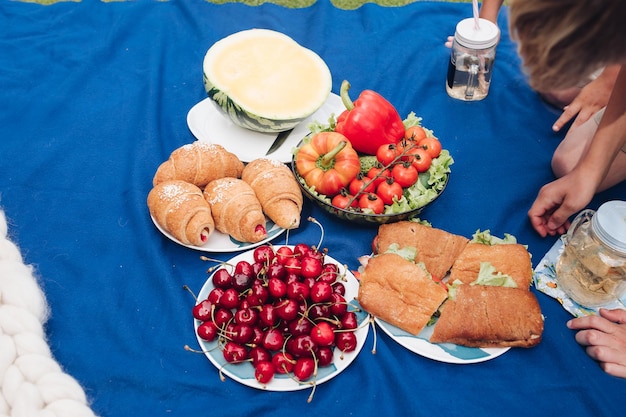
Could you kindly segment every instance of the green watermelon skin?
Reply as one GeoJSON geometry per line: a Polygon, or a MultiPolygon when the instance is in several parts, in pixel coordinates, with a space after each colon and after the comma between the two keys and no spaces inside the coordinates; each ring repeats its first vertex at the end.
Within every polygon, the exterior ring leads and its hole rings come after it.
{"type": "Polygon", "coordinates": [[[231,120],[236,125],[253,131],[265,133],[276,133],[291,129],[297,125],[308,116],[299,118],[284,120],[276,120],[260,116],[245,110],[228,96],[228,95],[213,85],[205,74],[203,78],[205,89],[209,98],[216,104],[219,109],[225,113],[231,120]]]}

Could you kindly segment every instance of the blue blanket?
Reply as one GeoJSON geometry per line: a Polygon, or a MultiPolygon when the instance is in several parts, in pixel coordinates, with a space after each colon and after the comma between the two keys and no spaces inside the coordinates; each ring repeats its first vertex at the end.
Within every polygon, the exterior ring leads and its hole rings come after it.
{"type": "MultiPolygon", "coordinates": [[[[321,0],[294,9],[268,3],[254,7],[237,3],[215,4],[196,0],[120,2],[69,2],[45,6],[22,2],[0,3],[0,206],[7,215],[10,234],[40,278],[52,311],[46,329],[55,358],[83,385],[96,413],[103,416],[177,416],[352,415],[356,416],[431,415],[619,415],[626,382],[606,375],[585,353],[564,324],[571,316],[552,298],[536,293],[546,319],[543,343],[533,349],[513,349],[491,361],[470,365],[447,364],[413,354],[379,331],[374,355],[372,331],[356,361],[337,377],[319,386],[311,404],[306,402],[309,392],[267,392],[248,388],[232,380],[220,381],[216,369],[204,356],[183,350],[184,344],[196,345],[190,310],[195,300],[182,288],[184,284],[198,292],[206,280],[208,264],[200,259],[201,253],[173,243],[154,228],[145,203],[155,169],[175,148],[195,140],[186,123],[188,109],[206,97],[202,81],[202,58],[212,43],[236,31],[257,27],[279,30],[321,55],[333,74],[333,92],[338,93],[342,79],[350,80],[352,95],[368,88],[379,92],[395,105],[403,117],[413,110],[433,130],[454,158],[450,181],[443,195],[420,215],[434,226],[469,238],[479,228],[500,237],[509,232],[529,248],[535,266],[557,238],[540,238],[525,216],[540,187],[553,179],[549,159],[562,137],[550,128],[559,113],[546,104],[527,86],[515,48],[508,35],[505,11],[499,18],[503,36],[498,47],[490,94],[484,101],[469,103],[450,99],[444,87],[449,51],[443,44],[458,20],[471,16],[471,5],[421,1],[397,8],[369,3],[350,11],[321,0]]],[[[327,215],[307,201],[302,218],[312,215],[325,227],[324,246],[334,258],[356,270],[359,256],[369,254],[376,227],[351,224],[327,215]]],[[[316,244],[320,233],[316,226],[306,222],[289,236],[289,242],[316,244]]],[[[626,198],[626,183],[598,195],[589,206],[596,209],[603,201],[626,198]]],[[[210,256],[226,261],[233,254],[219,253],[210,256]]]]}

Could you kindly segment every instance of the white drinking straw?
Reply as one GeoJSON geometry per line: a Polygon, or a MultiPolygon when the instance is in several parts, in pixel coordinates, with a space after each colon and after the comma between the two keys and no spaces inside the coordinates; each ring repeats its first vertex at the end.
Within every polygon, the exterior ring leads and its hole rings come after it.
{"type": "Polygon", "coordinates": [[[473,14],[475,26],[475,30],[479,30],[480,29],[479,20],[479,13],[478,0],[473,0],[473,14]]]}

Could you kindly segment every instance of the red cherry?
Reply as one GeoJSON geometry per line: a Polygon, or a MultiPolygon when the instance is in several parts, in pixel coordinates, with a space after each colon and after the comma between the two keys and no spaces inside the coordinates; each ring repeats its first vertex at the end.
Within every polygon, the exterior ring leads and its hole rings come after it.
{"type": "Polygon", "coordinates": [[[345,295],[345,287],[343,283],[339,282],[334,282],[336,283],[332,284],[333,292],[338,293],[342,295],[345,295]]]}
{"type": "Polygon", "coordinates": [[[313,374],[315,370],[315,361],[311,358],[300,358],[296,360],[293,371],[295,378],[300,381],[305,381],[309,379],[313,374]]]}
{"type": "Polygon", "coordinates": [[[283,333],[279,330],[275,328],[269,328],[265,333],[262,343],[263,347],[271,351],[277,351],[281,349],[283,345],[285,339],[283,333]]]}
{"type": "Polygon", "coordinates": [[[230,363],[236,362],[240,362],[246,359],[247,355],[247,351],[245,347],[234,342],[230,341],[224,345],[223,351],[223,355],[226,361],[230,363]]]}
{"type": "Polygon", "coordinates": [[[241,308],[235,312],[234,317],[235,322],[252,326],[256,325],[259,318],[259,314],[256,309],[250,308],[241,308]]]}
{"type": "Polygon", "coordinates": [[[245,260],[241,260],[235,265],[234,274],[243,274],[251,278],[254,278],[255,276],[252,266],[249,262],[245,260]]]}
{"type": "Polygon", "coordinates": [[[293,251],[290,247],[286,246],[281,246],[283,247],[279,247],[276,251],[276,258],[278,263],[284,265],[287,259],[292,258],[294,255],[293,251]]]}
{"type": "Polygon", "coordinates": [[[252,326],[245,324],[235,324],[232,329],[233,333],[231,337],[234,342],[244,345],[249,342],[253,339],[255,335],[252,326]]]}
{"type": "Polygon", "coordinates": [[[333,363],[334,352],[333,348],[328,346],[323,346],[318,349],[316,356],[318,364],[318,367],[323,367],[328,366],[333,363]]]}
{"type": "Polygon", "coordinates": [[[236,290],[240,292],[244,292],[246,290],[250,288],[255,279],[253,276],[240,273],[234,273],[232,280],[232,287],[236,290]]]}
{"type": "Polygon", "coordinates": [[[255,367],[255,377],[257,381],[264,384],[270,382],[273,378],[275,373],[274,366],[271,361],[260,361],[255,367]]]}
{"type": "Polygon", "coordinates": [[[220,305],[224,307],[229,309],[236,308],[239,304],[239,293],[233,288],[228,288],[224,293],[220,299],[220,305]]]}
{"type": "Polygon", "coordinates": [[[314,326],[310,333],[310,336],[314,343],[319,346],[331,346],[334,342],[335,334],[331,325],[327,322],[323,321],[314,326]]]}
{"type": "Polygon", "coordinates": [[[292,372],[296,361],[294,359],[292,355],[286,352],[277,352],[272,358],[272,362],[274,365],[275,371],[276,373],[285,374],[292,372]]]}
{"type": "Polygon", "coordinates": [[[312,248],[310,246],[303,243],[298,243],[300,244],[295,245],[293,251],[294,255],[297,257],[302,257],[306,255],[311,252],[312,252],[312,248]]]}
{"type": "Polygon", "coordinates": [[[341,328],[349,330],[358,328],[358,319],[355,312],[347,312],[340,318],[341,324],[341,328]]]}
{"type": "Polygon", "coordinates": [[[254,249],[253,254],[254,261],[267,265],[271,264],[271,263],[275,256],[275,254],[271,246],[267,245],[262,245],[254,249]]]}
{"type": "Polygon", "coordinates": [[[347,303],[344,297],[340,293],[333,292],[331,295],[331,301],[330,312],[334,315],[339,317],[344,315],[347,311],[347,303]]]}
{"type": "Polygon", "coordinates": [[[210,301],[206,299],[195,305],[192,310],[193,317],[201,321],[205,321],[210,319],[214,308],[214,304],[210,301]]]}
{"type": "Polygon", "coordinates": [[[287,341],[287,349],[293,356],[298,357],[312,357],[314,352],[316,348],[316,344],[309,334],[302,334],[292,338],[287,341]]]}
{"type": "Polygon", "coordinates": [[[335,342],[338,349],[344,352],[350,352],[356,350],[357,340],[356,335],[352,332],[340,332],[336,334],[335,342]]]}
{"type": "Polygon", "coordinates": [[[287,293],[287,284],[283,281],[277,278],[271,278],[268,280],[268,284],[267,288],[270,295],[274,298],[278,299],[284,297],[287,293]]]}
{"type": "Polygon", "coordinates": [[[288,330],[292,336],[296,336],[304,334],[310,334],[313,327],[313,325],[310,319],[303,316],[289,322],[288,325],[288,330]]]}
{"type": "Polygon", "coordinates": [[[332,263],[327,263],[323,265],[322,271],[318,279],[320,281],[329,282],[327,283],[333,284],[336,280],[339,273],[339,269],[337,265],[332,263]]]}
{"type": "Polygon", "coordinates": [[[326,302],[330,301],[332,292],[333,292],[331,285],[327,282],[317,281],[311,288],[310,296],[311,300],[315,303],[319,303],[326,302]]]}
{"type": "Polygon", "coordinates": [[[309,308],[308,315],[310,319],[315,320],[322,318],[330,318],[330,309],[329,305],[325,304],[315,304],[309,308]]]}
{"type": "Polygon", "coordinates": [[[208,300],[214,304],[219,304],[219,302],[225,290],[221,288],[214,288],[209,294],[207,298],[207,300],[208,300]]]}
{"type": "Polygon", "coordinates": [[[287,296],[291,299],[298,301],[305,301],[309,297],[310,291],[309,286],[303,282],[297,281],[291,283],[287,285],[287,296]]]}
{"type": "Polygon", "coordinates": [[[232,287],[232,275],[224,268],[220,268],[213,274],[212,278],[212,282],[214,287],[226,289],[232,287]]]}
{"type": "Polygon", "coordinates": [[[321,260],[317,258],[310,255],[310,254],[305,256],[301,260],[301,275],[306,278],[309,277],[318,277],[322,273],[323,267],[321,260]]]}
{"type": "Polygon", "coordinates": [[[272,263],[272,264],[268,266],[266,274],[268,279],[271,278],[276,278],[282,280],[284,280],[287,274],[287,271],[284,265],[279,263],[272,263]]]}
{"type": "Polygon", "coordinates": [[[270,304],[264,304],[261,308],[259,312],[259,321],[264,325],[268,327],[273,327],[278,324],[279,318],[276,313],[274,305],[270,304]]]}
{"type": "Polygon", "coordinates": [[[293,273],[298,275],[299,276],[301,268],[300,259],[295,257],[293,257],[286,260],[285,259],[284,266],[285,268],[288,273],[293,273]]]}
{"type": "Polygon", "coordinates": [[[209,341],[214,341],[218,334],[218,329],[214,322],[210,321],[205,321],[198,326],[197,331],[198,336],[204,340],[209,341]]]}
{"type": "Polygon", "coordinates": [[[248,358],[251,359],[253,366],[255,366],[259,363],[265,361],[272,361],[272,356],[268,350],[261,346],[255,346],[249,349],[248,358]]]}
{"type": "Polygon", "coordinates": [[[233,314],[231,310],[226,308],[218,308],[214,313],[213,321],[218,328],[223,328],[228,322],[232,320],[233,316],[233,314]]]}
{"type": "Polygon", "coordinates": [[[299,304],[295,300],[289,299],[285,299],[279,301],[275,306],[276,314],[282,319],[286,321],[292,320],[296,318],[299,310],[299,304]]]}

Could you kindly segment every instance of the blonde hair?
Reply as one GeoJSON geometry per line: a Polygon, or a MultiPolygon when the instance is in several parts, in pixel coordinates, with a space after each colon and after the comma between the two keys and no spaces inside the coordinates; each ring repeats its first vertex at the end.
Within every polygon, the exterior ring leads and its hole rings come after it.
{"type": "Polygon", "coordinates": [[[510,30],[512,39],[518,42],[518,50],[523,62],[524,69],[529,77],[529,84],[538,91],[544,91],[574,87],[597,70],[607,65],[626,62],[626,0],[511,0],[509,8],[510,30]]]}

